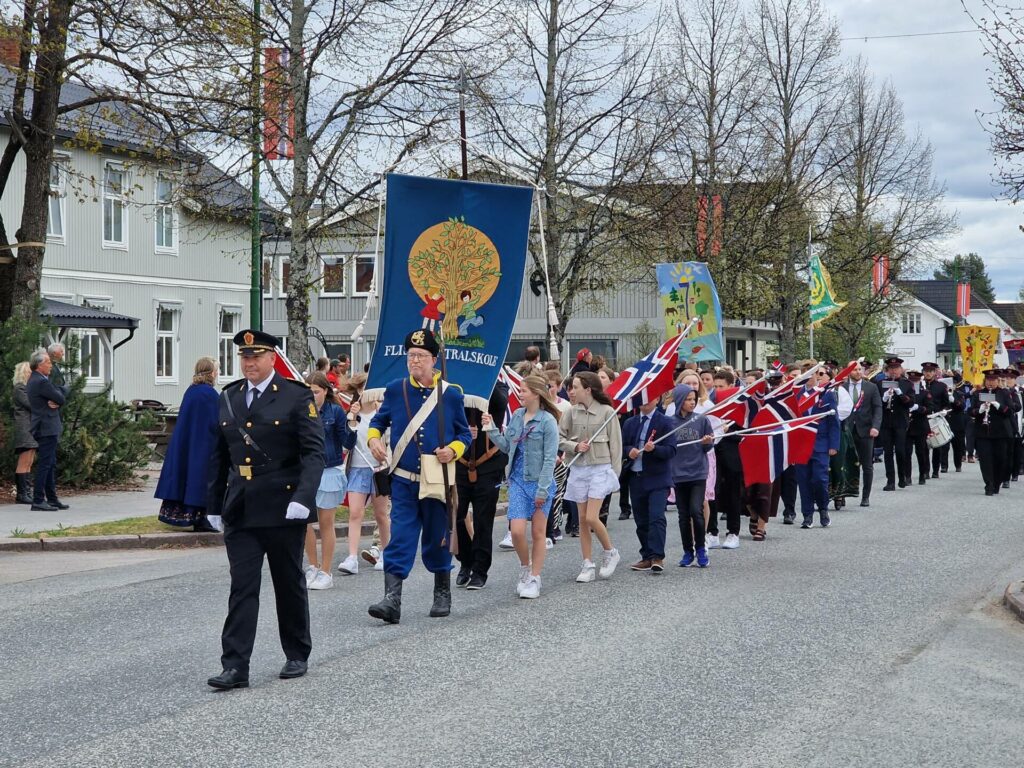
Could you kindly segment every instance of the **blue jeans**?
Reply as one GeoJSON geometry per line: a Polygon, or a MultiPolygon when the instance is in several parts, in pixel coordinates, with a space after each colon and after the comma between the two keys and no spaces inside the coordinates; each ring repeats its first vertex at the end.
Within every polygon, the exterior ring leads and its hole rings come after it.
{"type": "Polygon", "coordinates": [[[36,438],[38,445],[37,451],[35,480],[33,498],[33,504],[40,504],[46,501],[54,501],[58,499],[55,484],[57,452],[59,439],[56,435],[36,438]]]}
{"type": "Polygon", "coordinates": [[[639,492],[634,481],[630,486],[629,492],[640,548],[640,560],[663,560],[665,556],[666,530],[666,511],[669,489],[665,488],[639,492]]]}

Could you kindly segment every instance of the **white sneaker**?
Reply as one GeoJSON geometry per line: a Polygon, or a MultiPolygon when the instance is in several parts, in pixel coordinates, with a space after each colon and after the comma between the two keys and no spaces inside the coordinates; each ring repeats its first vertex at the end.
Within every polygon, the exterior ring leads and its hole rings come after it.
{"type": "Polygon", "coordinates": [[[308,588],[318,573],[319,569],[312,565],[308,565],[304,571],[305,581],[307,588],[308,588]]]}
{"type": "Polygon", "coordinates": [[[368,549],[361,550],[361,557],[368,563],[375,566],[380,559],[380,549],[376,546],[372,546],[368,549]]]}
{"type": "Polygon", "coordinates": [[[718,535],[710,535],[709,533],[706,537],[705,545],[707,549],[712,549],[721,548],[721,543],[718,535]]]}
{"type": "Polygon", "coordinates": [[[526,599],[534,599],[539,597],[541,584],[540,581],[540,577],[535,576],[531,576],[520,592],[520,597],[526,599]]]}
{"type": "Polygon", "coordinates": [[[596,580],[596,566],[591,560],[585,560],[580,573],[576,579],[576,582],[581,583],[588,583],[596,580]]]}
{"type": "Polygon", "coordinates": [[[514,549],[511,533],[512,532],[508,531],[505,536],[502,540],[498,545],[499,549],[509,550],[514,549]]]}
{"type": "Polygon", "coordinates": [[[740,541],[738,535],[734,534],[728,534],[722,546],[723,549],[735,549],[739,548],[740,541]]]}
{"type": "Polygon", "coordinates": [[[530,567],[521,565],[520,570],[519,577],[516,584],[516,589],[517,595],[522,596],[522,591],[526,585],[530,577],[530,567]]]}
{"type": "Polygon", "coordinates": [[[359,565],[358,560],[355,555],[349,555],[345,560],[340,563],[337,570],[341,573],[349,575],[353,575],[358,574],[359,565]]]}
{"type": "Polygon", "coordinates": [[[374,571],[383,571],[384,567],[383,558],[379,558],[376,562],[374,566],[374,571]]]}
{"type": "Polygon", "coordinates": [[[554,543],[552,539],[550,538],[546,538],[546,549],[549,550],[553,548],[554,547],[554,543]]]}
{"type": "Polygon", "coordinates": [[[611,577],[621,559],[617,549],[613,549],[603,553],[602,558],[602,565],[599,571],[600,578],[607,579],[611,577]]]}
{"type": "Polygon", "coordinates": [[[309,585],[309,589],[314,590],[321,590],[331,588],[333,585],[333,579],[332,575],[323,571],[318,571],[317,573],[309,585]]]}

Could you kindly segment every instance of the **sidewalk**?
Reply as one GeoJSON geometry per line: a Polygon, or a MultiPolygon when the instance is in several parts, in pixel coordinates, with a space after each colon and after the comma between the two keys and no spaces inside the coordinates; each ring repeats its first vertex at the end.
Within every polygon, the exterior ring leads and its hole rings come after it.
{"type": "Polygon", "coordinates": [[[67,510],[49,512],[31,511],[29,505],[5,504],[0,506],[0,537],[8,537],[16,528],[27,533],[53,529],[60,525],[66,527],[120,520],[125,518],[154,515],[159,511],[160,502],[153,497],[159,473],[155,472],[139,489],[67,496],[61,500],[71,507],[67,510]]]}

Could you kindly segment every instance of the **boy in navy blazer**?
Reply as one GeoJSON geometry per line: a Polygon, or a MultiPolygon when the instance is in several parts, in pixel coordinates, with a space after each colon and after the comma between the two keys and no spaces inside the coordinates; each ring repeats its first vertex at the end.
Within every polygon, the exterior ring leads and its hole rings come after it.
{"type": "Polygon", "coordinates": [[[674,422],[658,409],[658,399],[639,407],[640,413],[627,419],[622,428],[622,436],[624,456],[627,460],[627,470],[631,475],[628,486],[640,547],[640,560],[631,566],[632,570],[661,573],[664,567],[666,532],[666,510],[669,492],[672,486],[671,461],[676,451],[675,440],[670,439],[656,445],[653,441],[672,430],[674,422]]]}

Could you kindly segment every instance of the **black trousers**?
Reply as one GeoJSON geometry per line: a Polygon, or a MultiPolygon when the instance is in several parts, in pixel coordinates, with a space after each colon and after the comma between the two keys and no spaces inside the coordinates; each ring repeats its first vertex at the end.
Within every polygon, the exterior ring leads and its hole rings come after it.
{"type": "Polygon", "coordinates": [[[932,450],[932,468],[934,473],[939,467],[943,471],[947,471],[949,466],[949,455],[952,450],[954,468],[960,471],[966,452],[965,431],[954,431],[953,436],[950,442],[940,448],[932,450]]]}
{"type": "Polygon", "coordinates": [[[907,434],[905,447],[906,455],[906,477],[909,483],[912,473],[912,453],[916,455],[919,473],[922,477],[929,475],[929,466],[930,450],[927,444],[927,434],[907,434]]]}
{"type": "Polygon", "coordinates": [[[678,511],[678,520],[684,551],[692,553],[696,550],[705,549],[705,529],[703,511],[703,504],[707,479],[675,483],[676,504],[678,511]]]}
{"type": "Polygon", "coordinates": [[[974,458],[976,453],[975,426],[973,419],[967,419],[965,426],[965,444],[967,457],[974,458]]]}
{"type": "Polygon", "coordinates": [[[629,491],[630,481],[633,474],[632,469],[632,461],[627,459],[623,464],[619,477],[620,488],[619,492],[620,496],[620,513],[631,514],[631,501],[629,491]]]}
{"type": "MultiPolygon", "coordinates": [[[[785,516],[794,517],[796,513],[796,503],[799,487],[796,466],[790,466],[783,471],[781,479],[781,488],[779,492],[779,497],[782,501],[784,518],[785,516]]],[[[772,505],[772,517],[777,511],[778,505],[777,501],[773,500],[772,505]]]]}
{"type": "Polygon", "coordinates": [[[52,501],[57,500],[56,485],[55,481],[56,473],[57,452],[59,437],[55,436],[36,437],[38,445],[35,463],[35,477],[33,499],[33,504],[40,504],[45,501],[52,501]]]}
{"type": "Polygon", "coordinates": [[[998,493],[1001,483],[1009,477],[1008,457],[1010,450],[1009,441],[1004,439],[991,439],[978,436],[975,442],[975,447],[986,491],[998,493]]]}
{"type": "Polygon", "coordinates": [[[1011,478],[1015,478],[1019,476],[1024,462],[1024,444],[1020,436],[1015,436],[1012,442],[1010,462],[1010,473],[1011,478]]]}
{"type": "Polygon", "coordinates": [[[847,446],[847,453],[845,458],[847,470],[847,495],[854,496],[860,495],[863,500],[869,500],[873,482],[873,455],[875,439],[869,436],[861,436],[851,429],[847,446]]]}
{"type": "Polygon", "coordinates": [[[468,568],[474,573],[486,579],[492,562],[492,549],[493,527],[499,495],[500,476],[490,476],[480,475],[474,484],[457,484],[458,502],[457,514],[458,560],[463,568],[468,568]],[[465,522],[471,505],[474,535],[470,538],[465,522]]]}
{"type": "Polygon", "coordinates": [[[880,431],[880,435],[883,451],[886,479],[888,484],[895,484],[896,480],[907,481],[911,475],[909,457],[906,450],[906,430],[894,427],[883,427],[880,431]]]}
{"type": "Polygon", "coordinates": [[[310,627],[306,585],[302,567],[303,547],[306,525],[288,525],[275,527],[243,528],[227,527],[223,536],[230,568],[231,582],[228,612],[222,634],[222,666],[226,669],[235,668],[247,673],[256,634],[262,569],[265,556],[268,562],[273,583],[280,641],[287,660],[307,661],[311,651],[310,627]]]}

